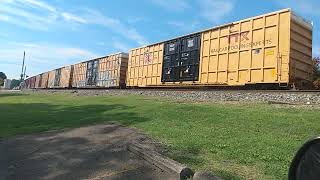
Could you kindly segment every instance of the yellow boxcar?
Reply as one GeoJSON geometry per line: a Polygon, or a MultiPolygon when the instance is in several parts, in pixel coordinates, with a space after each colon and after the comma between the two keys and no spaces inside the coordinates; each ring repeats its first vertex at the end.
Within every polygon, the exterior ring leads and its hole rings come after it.
{"type": "Polygon", "coordinates": [[[58,86],[60,88],[67,88],[71,87],[72,77],[73,69],[73,65],[69,65],[71,66],[66,66],[61,68],[60,72],[60,76],[59,80],[56,81],[59,81],[58,86]]]}
{"type": "Polygon", "coordinates": [[[269,84],[278,86],[289,87],[295,86],[302,88],[311,83],[312,77],[312,27],[311,23],[295,15],[289,8],[279,11],[227,24],[167,41],[131,50],[129,56],[127,83],[127,87],[134,87],[187,86],[191,85],[204,86],[234,86],[257,85],[264,85],[269,84]]]}
{"type": "Polygon", "coordinates": [[[82,88],[99,87],[105,87],[109,88],[114,87],[114,88],[121,87],[125,87],[126,75],[128,64],[128,54],[124,53],[116,53],[118,54],[113,54],[106,56],[94,59],[74,65],[73,75],[72,79],[72,87],[82,88]]]}
{"type": "Polygon", "coordinates": [[[98,73],[96,84],[97,87],[105,87],[110,88],[125,87],[127,69],[128,65],[128,54],[126,53],[116,53],[118,54],[113,54],[105,57],[99,58],[98,73]]]}
{"type": "Polygon", "coordinates": [[[41,74],[40,74],[36,76],[35,77],[35,83],[34,88],[37,89],[41,88],[41,74]]]}
{"type": "Polygon", "coordinates": [[[40,88],[44,89],[48,88],[48,79],[49,75],[48,77],[49,73],[47,72],[43,73],[41,75],[41,81],[40,85],[41,83],[40,88]]]}
{"type": "Polygon", "coordinates": [[[82,62],[74,65],[74,70],[72,74],[72,87],[77,88],[81,87],[85,87],[86,85],[86,74],[87,66],[87,62],[82,62]]]}
{"type": "Polygon", "coordinates": [[[53,71],[49,71],[48,86],[48,88],[54,88],[55,86],[54,87],[55,75],[55,70],[51,70],[53,71]]]}

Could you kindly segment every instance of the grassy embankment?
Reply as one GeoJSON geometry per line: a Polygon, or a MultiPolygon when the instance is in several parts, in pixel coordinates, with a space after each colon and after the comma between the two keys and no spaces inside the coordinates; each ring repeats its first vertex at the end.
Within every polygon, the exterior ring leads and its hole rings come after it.
{"type": "Polygon", "coordinates": [[[229,105],[206,103],[182,103],[154,98],[127,96],[120,97],[104,96],[79,97],[68,94],[56,94],[52,95],[40,94],[0,94],[0,138],[11,137],[16,135],[40,132],[48,130],[75,127],[112,121],[117,121],[126,125],[136,127],[167,145],[170,150],[169,156],[196,169],[207,169],[227,179],[286,179],[288,166],[296,150],[304,141],[320,132],[319,118],[320,112],[314,109],[282,108],[264,104],[229,105]]]}

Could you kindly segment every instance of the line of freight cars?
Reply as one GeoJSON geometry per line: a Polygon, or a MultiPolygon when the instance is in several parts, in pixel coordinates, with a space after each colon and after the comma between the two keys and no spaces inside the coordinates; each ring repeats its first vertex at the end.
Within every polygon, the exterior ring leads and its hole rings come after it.
{"type": "Polygon", "coordinates": [[[311,23],[296,15],[289,8],[278,11],[250,18],[169,40],[130,50],[129,57],[124,53],[112,55],[65,67],[27,79],[25,83],[27,88],[64,88],[71,87],[75,88],[88,87],[167,87],[202,86],[247,86],[254,85],[283,87],[290,88],[294,86],[305,90],[312,82],[313,65],[312,58],[312,32],[313,28],[311,23]]]}
{"type": "Polygon", "coordinates": [[[118,53],[107,56],[98,58],[83,62],[73,65],[67,66],[47,72],[38,75],[27,79],[24,81],[23,86],[28,89],[39,89],[62,88],[95,88],[99,87],[104,88],[124,88],[126,79],[125,79],[127,71],[128,61],[128,53],[118,53]]]}

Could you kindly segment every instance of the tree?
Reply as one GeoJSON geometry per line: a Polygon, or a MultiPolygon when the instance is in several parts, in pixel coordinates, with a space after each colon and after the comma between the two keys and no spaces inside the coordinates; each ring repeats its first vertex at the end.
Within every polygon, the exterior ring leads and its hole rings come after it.
{"type": "Polygon", "coordinates": [[[313,77],[314,83],[313,81],[314,86],[316,89],[320,89],[320,57],[314,57],[313,60],[313,77]]]}
{"type": "Polygon", "coordinates": [[[20,80],[12,79],[10,89],[12,89],[20,85],[21,81],[20,80]]]}
{"type": "Polygon", "coordinates": [[[4,78],[5,79],[8,77],[4,74],[6,73],[0,72],[0,86],[3,86],[4,82],[4,78]]]}
{"type": "Polygon", "coordinates": [[[0,72],[0,79],[5,80],[3,79],[7,79],[7,76],[4,74],[6,73],[0,72]]]}
{"type": "Polygon", "coordinates": [[[314,64],[313,69],[313,73],[314,77],[313,75],[314,80],[316,80],[320,78],[320,57],[314,57],[313,60],[313,64],[314,64]]]}

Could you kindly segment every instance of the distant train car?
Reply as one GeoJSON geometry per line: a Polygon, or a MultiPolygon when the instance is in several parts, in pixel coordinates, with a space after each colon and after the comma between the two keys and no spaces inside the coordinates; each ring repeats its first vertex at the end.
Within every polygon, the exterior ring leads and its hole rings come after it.
{"type": "Polygon", "coordinates": [[[31,78],[27,78],[29,79],[25,79],[22,84],[23,84],[22,88],[25,89],[30,89],[30,84],[31,80],[30,82],[31,78]]]}
{"type": "Polygon", "coordinates": [[[48,80],[48,88],[54,88],[55,86],[54,87],[55,81],[55,76],[56,70],[51,70],[53,71],[49,71],[48,75],[49,73],[48,80]]]}
{"type": "Polygon", "coordinates": [[[60,69],[56,74],[57,77],[59,74],[59,78],[56,79],[56,86],[57,84],[59,88],[69,88],[71,87],[72,79],[73,69],[73,65],[69,65],[71,66],[67,66],[60,68],[60,69]]]}
{"type": "Polygon", "coordinates": [[[35,83],[34,88],[36,89],[40,89],[41,87],[41,74],[40,74],[36,76],[35,77],[35,83]]]}
{"type": "Polygon", "coordinates": [[[34,76],[30,78],[30,83],[29,87],[30,89],[34,89],[35,88],[36,80],[36,76],[34,76]]]}
{"type": "Polygon", "coordinates": [[[41,76],[41,80],[40,87],[41,89],[45,89],[48,88],[48,84],[49,72],[44,72],[46,73],[42,73],[41,76]]]}
{"type": "Polygon", "coordinates": [[[128,53],[118,53],[98,58],[76,64],[73,66],[72,85],[73,88],[118,88],[125,87],[126,75],[128,64],[128,53]]]}
{"type": "Polygon", "coordinates": [[[32,78],[31,77],[27,79],[25,83],[25,88],[27,89],[31,89],[31,82],[32,78]]]}
{"type": "Polygon", "coordinates": [[[312,80],[312,24],[302,18],[297,16],[289,9],[279,11],[235,22],[174,39],[130,50],[129,57],[127,83],[127,87],[168,87],[193,86],[235,86],[258,85],[266,86],[271,85],[289,88],[294,86],[303,88],[310,84],[312,80]]]}

